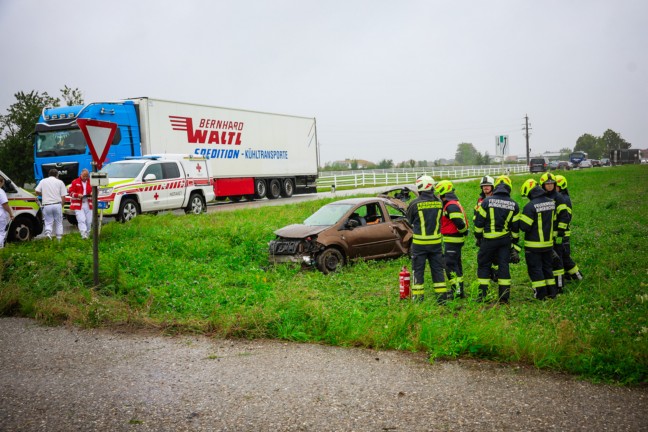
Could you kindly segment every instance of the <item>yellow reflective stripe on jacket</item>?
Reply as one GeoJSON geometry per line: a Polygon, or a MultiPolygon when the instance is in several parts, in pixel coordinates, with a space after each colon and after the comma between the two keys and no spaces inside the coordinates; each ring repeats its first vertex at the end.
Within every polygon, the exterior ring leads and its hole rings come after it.
{"type": "Polygon", "coordinates": [[[440,244],[442,240],[441,234],[435,237],[418,235],[414,234],[413,237],[413,243],[416,244],[423,245],[440,244]]]}
{"type": "Polygon", "coordinates": [[[510,233],[507,231],[498,232],[494,232],[490,231],[492,232],[486,232],[483,234],[484,238],[489,239],[494,239],[502,237],[507,235],[510,233]]]}
{"type": "Polygon", "coordinates": [[[456,236],[443,236],[443,241],[447,243],[462,243],[466,242],[464,241],[465,237],[461,236],[462,237],[456,236]]]}
{"type": "Polygon", "coordinates": [[[525,248],[542,248],[553,247],[553,241],[527,241],[525,240],[524,244],[525,248]]]}
{"type": "Polygon", "coordinates": [[[534,225],[533,224],[533,220],[529,217],[523,214],[520,214],[519,216],[519,220],[530,226],[534,225]]]}

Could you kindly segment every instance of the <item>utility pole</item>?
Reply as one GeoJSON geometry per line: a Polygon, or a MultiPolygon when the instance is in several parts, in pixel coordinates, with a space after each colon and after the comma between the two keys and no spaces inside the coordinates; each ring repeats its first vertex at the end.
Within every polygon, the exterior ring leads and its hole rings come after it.
{"type": "Polygon", "coordinates": [[[526,160],[527,166],[529,165],[530,161],[530,157],[529,136],[529,122],[528,115],[529,114],[525,115],[525,128],[526,148],[526,160]]]}

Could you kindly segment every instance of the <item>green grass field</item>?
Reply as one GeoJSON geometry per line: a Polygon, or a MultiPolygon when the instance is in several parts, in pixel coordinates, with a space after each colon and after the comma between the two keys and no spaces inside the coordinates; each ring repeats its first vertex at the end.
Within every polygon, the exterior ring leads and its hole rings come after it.
{"type": "MultiPolygon", "coordinates": [[[[289,265],[268,265],[267,243],[274,238],[273,231],[289,223],[298,223],[330,199],[273,207],[254,208],[194,216],[142,216],[127,224],[110,223],[102,228],[100,247],[100,288],[93,289],[91,242],[83,242],[77,233],[65,237],[62,243],[43,241],[9,245],[0,252],[0,314],[28,316],[47,324],[70,323],[85,327],[132,326],[154,328],[167,333],[191,333],[234,338],[270,338],[335,345],[428,352],[431,359],[479,358],[505,362],[520,362],[584,377],[590,380],[633,385],[646,384],[648,375],[648,166],[627,166],[566,173],[575,210],[572,226],[572,255],[587,279],[567,285],[567,293],[552,301],[534,301],[524,262],[512,266],[513,283],[510,306],[482,305],[470,299],[456,300],[443,308],[430,297],[423,303],[399,302],[398,273],[403,265],[410,267],[409,258],[371,262],[357,262],[330,276],[289,265]]],[[[471,238],[464,248],[464,276],[472,297],[476,296],[476,248],[471,238]]],[[[457,193],[470,214],[478,194],[478,181],[457,184],[457,193]]],[[[518,189],[527,176],[514,176],[514,199],[523,205],[518,189]]]]}

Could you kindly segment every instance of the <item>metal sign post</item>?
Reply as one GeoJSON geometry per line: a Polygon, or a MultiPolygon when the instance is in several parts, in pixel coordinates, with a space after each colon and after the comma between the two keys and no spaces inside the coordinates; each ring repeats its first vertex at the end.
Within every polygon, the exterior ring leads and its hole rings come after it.
{"type": "Polygon", "coordinates": [[[106,174],[98,172],[107,156],[108,150],[114,138],[117,127],[116,123],[80,118],[77,123],[83,134],[93,157],[92,166],[92,171],[90,180],[92,188],[92,223],[93,245],[93,280],[95,288],[99,286],[99,259],[98,246],[99,238],[98,215],[98,186],[108,184],[108,179],[106,174]]]}

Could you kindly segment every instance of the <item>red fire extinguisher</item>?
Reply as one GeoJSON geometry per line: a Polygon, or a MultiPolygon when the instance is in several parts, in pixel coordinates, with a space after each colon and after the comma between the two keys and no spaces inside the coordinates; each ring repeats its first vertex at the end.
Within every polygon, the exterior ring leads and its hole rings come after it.
{"type": "Polygon", "coordinates": [[[399,284],[400,298],[401,300],[410,298],[410,274],[406,267],[404,266],[399,274],[399,284]]]}

